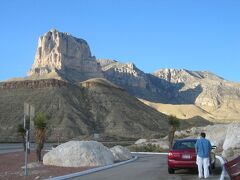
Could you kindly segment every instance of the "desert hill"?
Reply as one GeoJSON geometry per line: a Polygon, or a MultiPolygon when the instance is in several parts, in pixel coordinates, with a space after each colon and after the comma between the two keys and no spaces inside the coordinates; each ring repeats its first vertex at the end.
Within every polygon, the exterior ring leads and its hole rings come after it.
{"type": "Polygon", "coordinates": [[[136,139],[140,137],[148,137],[161,136],[167,133],[168,128],[166,116],[144,104],[124,90],[105,80],[99,79],[95,79],[82,82],[78,85],[73,84],[59,80],[50,79],[40,80],[12,81],[11,82],[1,83],[0,90],[0,106],[1,114],[0,118],[1,126],[0,141],[12,141],[16,140],[16,125],[23,121],[23,102],[27,102],[34,105],[37,111],[45,112],[47,116],[49,129],[48,139],[55,139],[60,135],[62,140],[65,140],[73,138],[90,136],[94,133],[98,133],[103,136],[113,139],[122,139],[129,138],[136,139]]]}
{"type": "Polygon", "coordinates": [[[192,118],[196,116],[200,116],[211,121],[214,119],[212,115],[206,111],[195,105],[191,104],[186,104],[180,105],[170,104],[156,103],[148,101],[142,99],[138,99],[147,105],[167,115],[174,115],[179,118],[182,119],[187,119],[192,118]]]}

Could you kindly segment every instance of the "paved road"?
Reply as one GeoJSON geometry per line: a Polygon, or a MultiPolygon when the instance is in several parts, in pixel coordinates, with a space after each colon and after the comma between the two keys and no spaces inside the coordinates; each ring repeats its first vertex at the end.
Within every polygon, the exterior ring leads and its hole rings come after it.
{"type": "MultiPolygon", "coordinates": [[[[102,171],[91,174],[70,179],[73,180],[191,180],[198,179],[196,172],[194,172],[187,170],[179,170],[175,172],[177,173],[173,175],[169,175],[167,172],[167,160],[166,155],[138,155],[139,158],[135,161],[121,166],[116,167],[102,171]]],[[[220,170],[218,169],[215,173],[215,175],[213,175],[208,179],[219,179],[220,175],[219,174],[220,170]]]]}
{"type": "MultiPolygon", "coordinates": [[[[10,153],[12,152],[16,152],[23,151],[23,147],[22,143],[0,143],[0,154],[10,153]]],[[[48,150],[51,149],[52,145],[51,143],[46,143],[44,146],[44,150],[48,150]]],[[[33,144],[35,143],[31,144],[31,149],[34,150],[35,148],[35,144],[33,144]]]]}

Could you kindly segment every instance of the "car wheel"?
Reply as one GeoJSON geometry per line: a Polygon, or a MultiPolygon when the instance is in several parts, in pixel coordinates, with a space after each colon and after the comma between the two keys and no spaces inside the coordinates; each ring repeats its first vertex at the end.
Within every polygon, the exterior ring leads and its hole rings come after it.
{"type": "Polygon", "coordinates": [[[168,168],[168,173],[170,174],[174,174],[175,170],[171,168],[168,168]]]}
{"type": "Polygon", "coordinates": [[[214,163],[212,164],[211,165],[211,169],[215,169],[215,163],[214,163]]]}
{"type": "Polygon", "coordinates": [[[209,168],[209,174],[212,174],[212,170],[211,166],[207,167],[209,168]]]}

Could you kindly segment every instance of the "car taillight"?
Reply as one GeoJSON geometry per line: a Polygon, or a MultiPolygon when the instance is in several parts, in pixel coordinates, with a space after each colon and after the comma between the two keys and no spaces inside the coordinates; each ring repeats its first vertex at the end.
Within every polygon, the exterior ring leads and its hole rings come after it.
{"type": "Polygon", "coordinates": [[[175,158],[174,157],[173,153],[171,152],[168,153],[168,158],[171,159],[175,158]]]}

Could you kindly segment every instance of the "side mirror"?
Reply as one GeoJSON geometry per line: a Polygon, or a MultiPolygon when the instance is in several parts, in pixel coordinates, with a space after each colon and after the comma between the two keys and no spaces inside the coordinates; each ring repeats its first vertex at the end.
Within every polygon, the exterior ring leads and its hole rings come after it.
{"type": "Polygon", "coordinates": [[[217,148],[214,144],[212,147],[212,149],[216,149],[217,148]]]}

